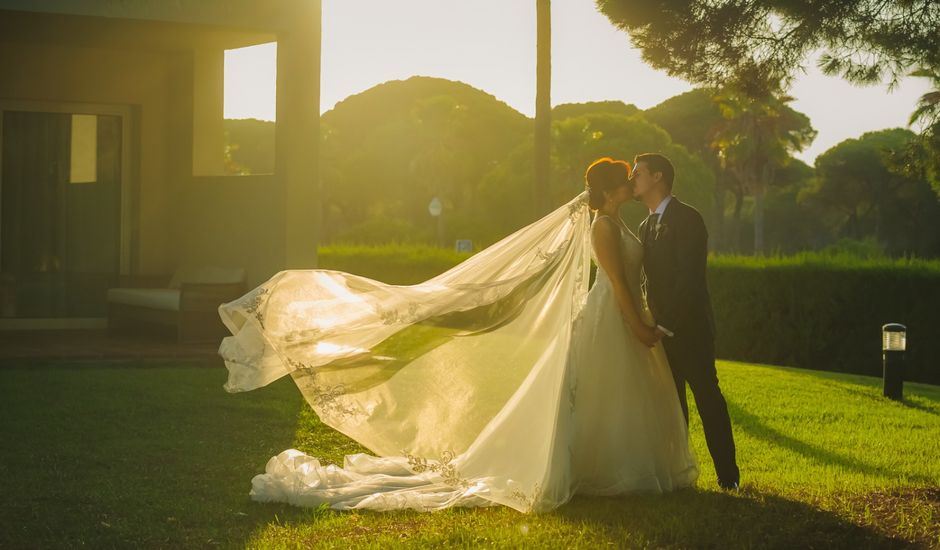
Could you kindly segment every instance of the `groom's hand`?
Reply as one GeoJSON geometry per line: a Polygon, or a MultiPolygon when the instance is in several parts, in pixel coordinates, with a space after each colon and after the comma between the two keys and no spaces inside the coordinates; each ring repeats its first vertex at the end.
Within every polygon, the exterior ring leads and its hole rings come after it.
{"type": "Polygon", "coordinates": [[[674,333],[660,324],[656,323],[654,326],[656,332],[661,340],[664,337],[673,337],[674,333]]]}

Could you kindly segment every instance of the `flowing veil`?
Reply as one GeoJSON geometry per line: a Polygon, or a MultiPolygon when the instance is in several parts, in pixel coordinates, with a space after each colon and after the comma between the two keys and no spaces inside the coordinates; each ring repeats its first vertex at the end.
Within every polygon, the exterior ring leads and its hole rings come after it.
{"type": "Polygon", "coordinates": [[[570,499],[569,466],[573,386],[568,361],[570,337],[587,295],[590,260],[590,220],[586,191],[563,206],[436,277],[416,285],[398,286],[331,270],[284,270],[242,297],[219,307],[219,313],[232,335],[224,339],[219,350],[228,369],[227,392],[249,391],[289,374],[322,422],[354,439],[375,454],[346,455],[343,466],[323,465],[316,459],[292,448],[272,458],[252,483],[252,499],[314,506],[324,502],[335,508],[412,509],[431,510],[454,506],[506,505],[524,512],[552,509],[570,499]]]}

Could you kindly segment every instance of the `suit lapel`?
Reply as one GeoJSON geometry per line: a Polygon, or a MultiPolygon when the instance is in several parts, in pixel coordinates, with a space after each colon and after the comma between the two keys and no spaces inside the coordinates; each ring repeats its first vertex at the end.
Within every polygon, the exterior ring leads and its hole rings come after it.
{"type": "Polygon", "coordinates": [[[651,233],[651,229],[649,226],[649,220],[648,218],[642,222],[639,229],[640,233],[640,238],[644,248],[652,244],[651,233]]]}
{"type": "MultiPolygon", "coordinates": [[[[665,228],[667,218],[670,219],[669,215],[672,210],[674,205],[677,201],[676,197],[673,196],[658,218],[657,221],[658,226],[665,228]]],[[[662,237],[662,235],[658,236],[656,228],[653,228],[650,234],[650,240],[652,245],[655,245],[662,237]]]]}
{"type": "MultiPolygon", "coordinates": [[[[648,218],[642,222],[640,227],[641,235],[640,237],[641,241],[645,247],[651,247],[655,245],[657,241],[654,237],[655,233],[655,227],[649,227],[649,218],[648,218]]],[[[657,219],[657,224],[660,225],[664,224],[664,220],[669,212],[671,211],[673,204],[678,200],[673,195],[671,199],[657,219]]]]}

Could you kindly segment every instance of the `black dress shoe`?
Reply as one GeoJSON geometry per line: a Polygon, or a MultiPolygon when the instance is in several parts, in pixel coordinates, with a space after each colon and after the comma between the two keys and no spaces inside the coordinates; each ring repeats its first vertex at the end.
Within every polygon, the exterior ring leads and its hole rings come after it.
{"type": "Polygon", "coordinates": [[[719,480],[718,483],[720,488],[727,491],[739,491],[739,482],[736,480],[719,480]]]}

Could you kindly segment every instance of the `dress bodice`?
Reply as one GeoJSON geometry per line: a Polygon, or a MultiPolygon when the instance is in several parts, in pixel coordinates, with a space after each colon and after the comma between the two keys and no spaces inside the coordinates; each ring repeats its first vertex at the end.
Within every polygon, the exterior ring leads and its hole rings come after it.
{"type": "MultiPolygon", "coordinates": [[[[638,237],[619,223],[616,224],[620,229],[621,259],[624,266],[627,285],[635,302],[640,305],[640,309],[646,309],[646,303],[642,288],[643,276],[643,246],[638,237]]],[[[591,253],[594,263],[598,265],[597,274],[597,282],[610,285],[610,279],[597,260],[596,253],[592,245],[591,253]]],[[[607,217],[599,214],[593,223],[602,217],[607,217]]]]}

